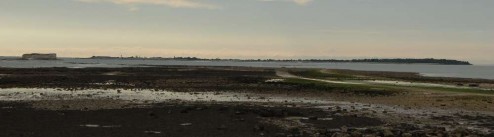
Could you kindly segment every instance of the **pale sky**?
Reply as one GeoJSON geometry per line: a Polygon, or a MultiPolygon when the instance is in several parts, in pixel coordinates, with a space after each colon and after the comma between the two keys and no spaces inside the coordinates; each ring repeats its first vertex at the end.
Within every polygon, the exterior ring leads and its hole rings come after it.
{"type": "Polygon", "coordinates": [[[278,59],[293,58],[365,58],[369,57],[388,58],[423,58],[428,57],[467,60],[477,64],[494,64],[494,0],[0,0],[0,56],[18,56],[24,53],[37,52],[54,52],[65,57],[86,57],[95,55],[128,56],[194,56],[206,58],[274,58],[278,59]]]}

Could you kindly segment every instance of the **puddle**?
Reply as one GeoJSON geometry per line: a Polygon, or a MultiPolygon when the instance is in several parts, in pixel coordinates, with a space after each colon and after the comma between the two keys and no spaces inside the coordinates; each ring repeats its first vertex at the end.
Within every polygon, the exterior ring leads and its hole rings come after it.
{"type": "Polygon", "coordinates": [[[90,124],[87,124],[83,125],[79,125],[82,127],[95,128],[99,128],[100,126],[101,125],[90,124]]]}
{"type": "Polygon", "coordinates": [[[180,126],[191,126],[193,124],[191,123],[184,123],[180,124],[180,126]]]}
{"type": "Polygon", "coordinates": [[[283,82],[286,80],[284,79],[271,79],[264,81],[267,83],[276,83],[283,82]]]}
{"type": "MultiPolygon", "coordinates": [[[[304,117],[288,117],[284,119],[291,120],[312,120],[310,119],[312,118],[304,117]]],[[[318,117],[312,119],[313,120],[326,121],[330,121],[334,119],[335,118],[329,118],[331,117],[325,118],[316,118],[318,117]]]]}
{"type": "Polygon", "coordinates": [[[108,73],[103,73],[103,75],[114,76],[119,75],[123,75],[126,73],[120,72],[106,72],[108,73]]]}
{"type": "MultiPolygon", "coordinates": [[[[84,99],[106,99],[125,100],[138,103],[141,102],[155,102],[178,101],[217,102],[256,102],[277,103],[310,104],[312,107],[321,108],[322,110],[334,112],[337,110],[344,110],[344,112],[370,114],[383,118],[391,116],[408,117],[430,119],[433,117],[452,116],[456,118],[454,114],[478,116],[479,115],[488,115],[493,116],[492,112],[470,111],[451,109],[441,109],[429,108],[413,109],[394,106],[375,104],[360,103],[340,101],[332,101],[327,98],[313,98],[293,97],[286,95],[279,95],[259,94],[249,93],[227,92],[178,92],[166,91],[144,90],[132,90],[116,89],[108,90],[98,89],[82,90],[66,91],[59,89],[43,89],[21,88],[9,88],[5,89],[0,89],[0,101],[25,101],[48,100],[61,100],[84,99]]],[[[94,124],[85,124],[80,126],[91,128],[114,128],[119,126],[105,126],[94,124]]],[[[455,122],[461,122],[476,128],[483,128],[475,126],[479,124],[477,124],[470,120],[455,119],[455,122]]],[[[331,117],[320,119],[323,121],[332,121],[331,117]]],[[[292,118],[304,120],[308,118],[292,118]]]]}
{"type": "Polygon", "coordinates": [[[161,134],[163,132],[157,131],[144,131],[144,133],[149,134],[161,134]]]}
{"type": "Polygon", "coordinates": [[[10,106],[6,106],[8,107],[1,107],[1,109],[14,109],[14,107],[10,106]]]}
{"type": "Polygon", "coordinates": [[[274,96],[266,94],[255,94],[231,92],[178,92],[166,91],[144,90],[135,90],[113,89],[104,90],[102,89],[78,90],[70,91],[65,91],[61,89],[43,89],[21,88],[9,88],[7,89],[0,89],[0,100],[7,101],[15,101],[46,100],[59,100],[82,99],[114,99],[138,102],[161,102],[173,100],[186,101],[216,102],[261,102],[284,103],[298,103],[319,104],[340,103],[326,100],[313,99],[309,98],[302,98],[283,96],[274,96]]]}
{"type": "Polygon", "coordinates": [[[364,111],[371,111],[412,115],[425,115],[430,116],[445,115],[449,115],[453,112],[467,112],[465,111],[448,109],[448,110],[430,108],[414,109],[410,109],[401,107],[376,104],[359,103],[342,101],[333,101],[329,98],[314,98],[296,97],[285,95],[259,94],[251,93],[225,92],[178,92],[166,91],[142,90],[107,89],[109,90],[97,89],[83,90],[65,91],[61,89],[55,89],[11,88],[0,89],[0,101],[25,101],[48,100],[62,100],[85,99],[110,99],[131,101],[136,103],[143,102],[155,102],[178,101],[207,102],[249,102],[272,103],[294,103],[311,104],[319,108],[335,110],[340,109],[364,111]]]}
{"type": "Polygon", "coordinates": [[[337,84],[345,84],[360,85],[364,83],[351,82],[345,81],[338,81],[328,80],[318,79],[306,78],[300,77],[300,79],[315,81],[330,83],[337,84]]]}
{"type": "Polygon", "coordinates": [[[93,124],[82,124],[84,125],[79,125],[80,127],[95,128],[118,128],[122,126],[119,125],[105,125],[101,126],[103,125],[93,124]]]}
{"type": "Polygon", "coordinates": [[[284,71],[276,71],[276,75],[284,78],[295,78],[307,80],[322,82],[337,84],[353,84],[357,85],[358,84],[363,84],[361,83],[352,82],[342,81],[327,80],[319,79],[307,78],[294,75],[284,71]]]}
{"type": "Polygon", "coordinates": [[[449,88],[466,89],[471,89],[488,90],[492,90],[490,89],[479,88],[469,87],[462,87],[458,86],[441,84],[429,83],[411,82],[399,81],[395,81],[377,80],[371,80],[367,81],[363,81],[366,83],[377,84],[385,84],[402,86],[419,87],[436,87],[449,88]]]}

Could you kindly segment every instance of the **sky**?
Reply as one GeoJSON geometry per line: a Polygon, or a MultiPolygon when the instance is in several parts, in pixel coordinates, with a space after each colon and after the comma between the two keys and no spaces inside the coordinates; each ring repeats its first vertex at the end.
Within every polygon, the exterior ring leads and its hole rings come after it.
{"type": "Polygon", "coordinates": [[[266,58],[283,59],[316,58],[328,59],[333,58],[439,58],[467,60],[477,64],[494,64],[494,0],[0,0],[0,56],[19,56],[24,53],[57,53],[62,57],[116,56],[158,56],[162,57],[191,56],[206,58],[266,58]]]}

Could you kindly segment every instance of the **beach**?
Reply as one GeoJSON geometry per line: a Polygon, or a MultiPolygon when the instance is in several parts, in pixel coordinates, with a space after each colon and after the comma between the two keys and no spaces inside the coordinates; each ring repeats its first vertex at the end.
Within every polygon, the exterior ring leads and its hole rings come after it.
{"type": "Polygon", "coordinates": [[[53,136],[176,136],[209,136],[213,137],[248,136],[272,136],[276,137],[295,136],[319,137],[332,136],[492,136],[494,128],[494,93],[491,86],[494,81],[483,79],[433,77],[422,76],[416,73],[364,71],[331,69],[322,69],[198,66],[156,66],[150,67],[105,68],[0,68],[0,130],[0,136],[53,136]]]}

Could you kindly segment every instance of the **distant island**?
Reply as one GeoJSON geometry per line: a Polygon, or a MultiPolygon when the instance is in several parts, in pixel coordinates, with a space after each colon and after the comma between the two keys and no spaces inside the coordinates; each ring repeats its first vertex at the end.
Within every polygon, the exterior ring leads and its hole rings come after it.
{"type": "Polygon", "coordinates": [[[31,53],[27,54],[23,54],[21,58],[21,59],[26,60],[57,60],[57,54],[53,53],[31,53]]]}
{"type": "Polygon", "coordinates": [[[405,58],[383,59],[352,59],[348,60],[332,59],[222,59],[218,58],[212,59],[208,59],[193,57],[172,57],[168,58],[158,57],[141,57],[137,56],[127,57],[122,57],[100,56],[93,56],[88,59],[131,59],[154,60],[172,60],[195,61],[228,61],[251,62],[305,62],[328,63],[372,63],[395,64],[428,64],[451,65],[473,65],[467,61],[463,61],[447,59],[443,59],[425,58],[421,59],[405,58]]]}

